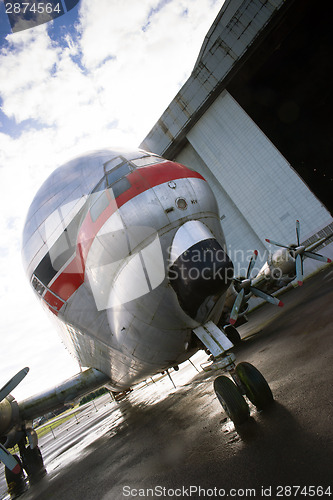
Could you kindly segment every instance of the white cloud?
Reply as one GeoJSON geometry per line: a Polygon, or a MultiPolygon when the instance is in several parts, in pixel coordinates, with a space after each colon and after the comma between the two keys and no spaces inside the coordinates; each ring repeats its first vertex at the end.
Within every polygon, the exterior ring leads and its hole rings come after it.
{"type": "Polygon", "coordinates": [[[80,41],[85,66],[89,69],[98,88],[101,89],[100,98],[110,115],[118,117],[120,125],[126,124],[136,128],[139,143],[155,123],[191,72],[204,37],[221,5],[217,1],[214,8],[208,0],[194,0],[187,2],[175,0],[164,5],[156,14],[152,14],[145,32],[142,28],[147,25],[149,13],[154,5],[148,0],[138,3],[133,0],[127,9],[117,9],[119,2],[104,0],[102,10],[99,3],[83,1],[82,8],[85,12],[81,27],[83,31],[80,41]],[[114,55],[117,57],[102,63],[108,55],[114,55]],[[128,12],[133,12],[132,16],[128,17],[128,12]],[[141,15],[135,15],[139,9],[141,15]],[[98,36],[99,29],[102,35],[98,36]]]}
{"type": "Polygon", "coordinates": [[[52,144],[67,143],[75,144],[79,139],[87,136],[96,137],[114,122],[118,123],[119,129],[124,131],[122,143],[126,143],[126,133],[129,129],[129,141],[139,143],[164,110],[191,71],[204,36],[220,5],[216,2],[212,10],[209,0],[194,0],[186,2],[177,0],[166,3],[156,14],[148,15],[157,4],[151,0],[138,1],[132,0],[126,3],[126,8],[119,8],[119,1],[101,0],[94,2],[82,0],[81,7],[82,18],[78,28],[79,36],[74,39],[67,34],[61,42],[61,46],[51,41],[44,26],[8,37],[10,44],[0,57],[0,77],[4,112],[19,123],[29,119],[37,120],[41,125],[55,127],[59,133],[59,141],[52,141],[52,144]],[[77,54],[82,54],[83,70],[77,62],[77,54]]]}
{"type": "Polygon", "coordinates": [[[136,146],[141,142],[190,74],[196,59],[205,35],[223,3],[209,0],[172,0],[168,1],[148,0],[123,2],[119,0],[81,0],[77,32],[66,33],[61,40],[54,41],[49,37],[47,25],[9,35],[5,46],[0,53],[0,94],[3,114],[15,121],[20,132],[12,137],[3,125],[0,134],[0,183],[2,187],[0,225],[1,236],[0,257],[1,301],[4,313],[0,325],[0,336],[3,355],[0,371],[0,385],[27,363],[32,370],[15,394],[20,396],[32,394],[41,387],[45,388],[77,371],[76,364],[72,362],[52,332],[53,328],[30,290],[22,269],[19,246],[24,219],[34,193],[55,167],[77,154],[104,146],[136,146]]]}
{"type": "Polygon", "coordinates": [[[2,50],[0,58],[1,95],[4,101],[4,112],[10,116],[12,110],[11,106],[13,97],[28,98],[30,87],[42,84],[48,77],[53,66],[56,62],[59,49],[52,48],[51,41],[47,34],[47,30],[45,25],[37,28],[16,34],[7,37],[8,47],[2,50]]]}

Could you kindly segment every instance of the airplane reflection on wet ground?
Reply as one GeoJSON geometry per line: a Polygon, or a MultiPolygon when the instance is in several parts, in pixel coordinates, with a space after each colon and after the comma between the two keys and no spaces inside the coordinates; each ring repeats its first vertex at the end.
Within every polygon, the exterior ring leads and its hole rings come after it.
{"type": "MultiPolygon", "coordinates": [[[[140,489],[162,487],[173,490],[195,486],[212,490],[222,488],[227,494],[232,489],[255,491],[257,499],[261,497],[262,488],[272,488],[271,497],[277,496],[279,486],[332,486],[333,426],[332,398],[333,352],[333,310],[331,306],[333,297],[333,273],[331,265],[303,285],[284,294],[285,308],[277,310],[267,304],[250,315],[250,321],[239,329],[244,342],[234,350],[238,361],[246,360],[258,367],[270,383],[276,402],[268,412],[261,413],[251,406],[251,420],[236,429],[226,416],[214,395],[212,383],[217,374],[199,372],[188,362],[172,375],[176,389],[167,377],[133,392],[123,401],[114,404],[106,394],[96,401],[97,411],[92,404],[78,416],[79,424],[74,417],[55,430],[56,440],[51,433],[41,438],[40,443],[48,475],[39,485],[32,487],[20,497],[24,500],[41,499],[124,499],[127,492],[138,493],[140,489]]],[[[197,368],[208,358],[201,352],[192,360],[197,368]]],[[[6,499],[4,478],[1,478],[0,492],[6,499]]]]}

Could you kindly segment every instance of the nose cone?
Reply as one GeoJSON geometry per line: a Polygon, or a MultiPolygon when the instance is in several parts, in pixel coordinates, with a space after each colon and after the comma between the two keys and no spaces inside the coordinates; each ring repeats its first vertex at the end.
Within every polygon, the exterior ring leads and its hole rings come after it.
{"type": "Polygon", "coordinates": [[[210,238],[198,242],[181,253],[169,269],[169,279],[171,284],[177,295],[179,303],[184,311],[193,319],[197,319],[200,306],[210,297],[216,296],[216,300],[226,291],[230,284],[233,277],[233,263],[215,238],[210,238]]]}

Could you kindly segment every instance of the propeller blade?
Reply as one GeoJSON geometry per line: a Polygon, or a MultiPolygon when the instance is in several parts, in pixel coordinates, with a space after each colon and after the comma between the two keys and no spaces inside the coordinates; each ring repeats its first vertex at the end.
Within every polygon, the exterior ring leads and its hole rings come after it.
{"type": "Polygon", "coordinates": [[[243,288],[238,294],[236,298],[230,315],[230,319],[229,320],[231,325],[235,324],[237,320],[240,308],[243,301],[244,296],[245,292],[243,288]]]}
{"type": "Polygon", "coordinates": [[[265,241],[276,246],[289,249],[293,249],[291,247],[283,244],[281,244],[270,239],[265,239],[265,241]]]}
{"type": "Polygon", "coordinates": [[[330,263],[332,262],[330,258],[323,256],[323,255],[308,251],[304,251],[304,256],[320,261],[330,263]]]}
{"type": "Polygon", "coordinates": [[[266,293],[259,289],[254,287],[250,287],[250,290],[253,294],[254,295],[263,299],[267,302],[268,302],[274,305],[281,307],[285,304],[277,298],[272,296],[272,295],[266,293]]]}
{"type": "Polygon", "coordinates": [[[296,220],[296,230],[297,242],[297,246],[300,246],[300,224],[299,220],[296,220]]]}
{"type": "Polygon", "coordinates": [[[29,371],[29,367],[25,367],[25,368],[21,370],[11,379],[0,389],[0,402],[7,397],[18,384],[22,381],[29,371]]]}
{"type": "Polygon", "coordinates": [[[5,447],[1,444],[0,445],[0,461],[9,469],[14,473],[16,474],[20,473],[21,469],[21,467],[13,455],[11,455],[5,447]]]}
{"type": "Polygon", "coordinates": [[[256,261],[258,255],[258,251],[256,250],[255,250],[252,256],[248,266],[246,278],[248,279],[249,278],[256,261]]]}
{"type": "Polygon", "coordinates": [[[296,276],[299,287],[303,285],[303,264],[302,260],[301,255],[297,255],[296,258],[296,276]]]}

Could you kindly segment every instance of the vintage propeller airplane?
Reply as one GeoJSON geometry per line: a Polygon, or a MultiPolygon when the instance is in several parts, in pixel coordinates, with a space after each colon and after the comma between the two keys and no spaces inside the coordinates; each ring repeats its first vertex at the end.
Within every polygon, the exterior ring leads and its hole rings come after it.
{"type": "Polygon", "coordinates": [[[286,247],[271,259],[254,279],[250,278],[257,252],[250,261],[246,278],[233,279],[233,262],[228,257],[216,200],[208,184],[200,174],[180,164],[141,150],[126,151],[105,149],[80,156],[54,171],[39,190],[30,207],[23,234],[23,258],[26,271],[35,294],[60,328],[63,341],[85,370],[48,392],[18,402],[9,394],[29,372],[25,367],[0,390],[0,459],[5,465],[7,483],[18,488],[25,480],[24,469],[31,483],[46,474],[32,420],[103,385],[116,392],[124,391],[148,377],[177,366],[200,349],[208,350],[212,355],[211,368],[226,369],[232,377],[218,376],[214,383],[215,392],[224,409],[237,426],[249,417],[249,408],[243,394],[258,408],[264,408],[272,402],[273,396],[265,379],[255,367],[245,362],[235,365],[235,355],[229,351],[238,337],[234,325],[251,295],[256,295],[271,303],[281,305],[279,300],[267,293],[294,273],[302,281],[302,258],[317,256],[300,245],[298,225],[296,245],[286,247]],[[223,313],[230,319],[223,329],[216,327],[223,313]],[[18,444],[21,459],[7,450],[18,444]],[[274,273],[276,269],[282,270],[277,280],[274,273]]]}

